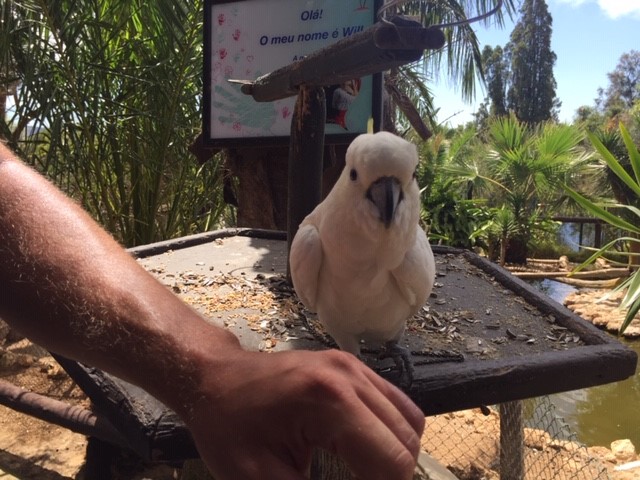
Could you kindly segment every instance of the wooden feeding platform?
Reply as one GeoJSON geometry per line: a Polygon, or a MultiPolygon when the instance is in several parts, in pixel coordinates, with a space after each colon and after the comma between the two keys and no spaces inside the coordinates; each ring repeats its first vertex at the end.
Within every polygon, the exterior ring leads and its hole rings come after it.
{"type": "MultiPolygon", "coordinates": [[[[451,248],[434,247],[437,269],[435,292],[420,313],[409,321],[403,340],[414,354],[415,379],[406,393],[429,415],[506,402],[618,381],[634,374],[638,357],[633,351],[501,268],[470,252],[451,248]]],[[[170,289],[216,324],[232,330],[245,348],[264,351],[265,355],[282,350],[331,348],[314,315],[303,308],[286,280],[287,242],[284,232],[248,230],[223,230],[131,249],[142,265],[170,289]]],[[[98,370],[61,359],[62,365],[93,401],[99,413],[108,419],[138,454],[147,459],[179,461],[197,456],[188,431],[174,413],[140,389],[98,370]]],[[[364,345],[365,360],[386,378],[397,384],[400,377],[389,360],[378,362],[375,345],[364,345]]]]}

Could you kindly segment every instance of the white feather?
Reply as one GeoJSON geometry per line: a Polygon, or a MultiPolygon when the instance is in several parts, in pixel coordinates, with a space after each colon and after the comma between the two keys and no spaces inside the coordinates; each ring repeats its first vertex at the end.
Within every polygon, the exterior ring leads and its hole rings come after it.
{"type": "Polygon", "coordinates": [[[306,307],[317,313],[320,321],[342,349],[358,355],[361,339],[378,342],[397,341],[401,337],[407,320],[424,305],[432,289],[435,275],[435,261],[425,233],[418,225],[420,208],[419,189],[413,174],[419,161],[415,145],[389,133],[381,132],[376,134],[364,134],[356,138],[347,151],[345,168],[329,195],[304,219],[292,243],[290,255],[291,272],[295,290],[306,307]],[[367,194],[369,187],[382,177],[392,177],[398,180],[402,196],[388,228],[380,218],[381,214],[367,194]]]}

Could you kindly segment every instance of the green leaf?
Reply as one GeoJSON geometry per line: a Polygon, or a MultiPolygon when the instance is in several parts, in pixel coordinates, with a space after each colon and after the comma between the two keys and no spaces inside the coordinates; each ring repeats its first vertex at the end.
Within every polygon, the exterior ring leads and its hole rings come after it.
{"type": "Polygon", "coordinates": [[[620,328],[619,334],[622,334],[633,320],[636,315],[640,310],[640,298],[630,308],[627,313],[624,321],[620,328]]]}
{"type": "Polygon", "coordinates": [[[628,287],[627,292],[621,303],[621,308],[627,308],[634,303],[640,299],[640,275],[637,270],[633,275],[628,287]]]}
{"type": "Polygon", "coordinates": [[[620,129],[621,135],[628,151],[632,167],[635,174],[637,184],[640,185],[640,153],[636,147],[629,133],[624,124],[620,123],[619,127],[620,129]]]}
{"type": "Polygon", "coordinates": [[[589,139],[608,166],[634,193],[640,197],[640,184],[635,182],[631,176],[626,171],[614,156],[600,141],[595,135],[588,133],[589,139]]]}
{"type": "MultiPolygon", "coordinates": [[[[592,263],[598,258],[602,256],[621,239],[614,239],[599,249],[587,259],[573,270],[570,275],[570,276],[574,273],[576,273],[582,270],[586,267],[592,263]]],[[[586,250],[593,250],[591,247],[586,250]]]]}
{"type": "Polygon", "coordinates": [[[640,223],[640,209],[636,207],[629,205],[616,205],[622,207],[623,207],[635,214],[638,217],[640,223]]]}

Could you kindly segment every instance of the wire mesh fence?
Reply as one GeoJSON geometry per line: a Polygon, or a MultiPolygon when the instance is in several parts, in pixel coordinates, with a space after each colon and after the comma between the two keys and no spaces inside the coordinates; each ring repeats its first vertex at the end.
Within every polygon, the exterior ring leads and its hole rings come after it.
{"type": "Polygon", "coordinates": [[[507,404],[482,411],[478,409],[451,413],[428,418],[426,430],[423,440],[423,448],[462,480],[610,480],[607,470],[600,460],[592,456],[584,445],[579,443],[569,427],[557,413],[549,397],[541,397],[507,404]]]}

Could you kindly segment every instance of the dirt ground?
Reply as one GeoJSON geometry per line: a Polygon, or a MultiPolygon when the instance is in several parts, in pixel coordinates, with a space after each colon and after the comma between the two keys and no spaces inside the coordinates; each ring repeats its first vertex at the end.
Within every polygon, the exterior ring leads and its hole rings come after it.
{"type": "MultiPolygon", "coordinates": [[[[0,480],[49,480],[88,479],[84,471],[87,437],[64,428],[15,411],[0,405],[0,480]]],[[[3,346],[0,338],[0,379],[34,392],[69,404],[90,408],[90,401],[46,351],[25,339],[14,341],[10,339],[3,346]]],[[[172,480],[177,477],[174,469],[163,465],[146,465],[125,453],[114,462],[112,478],[124,480],[172,480]]]]}
{"type": "MultiPolygon", "coordinates": [[[[59,480],[76,477],[80,471],[84,462],[86,443],[85,437],[65,429],[17,412],[0,405],[0,479],[28,479],[59,480]]],[[[24,340],[8,346],[0,355],[0,378],[29,390],[76,405],[86,406],[88,402],[81,390],[64,374],[50,356],[44,351],[24,340]]]]}

